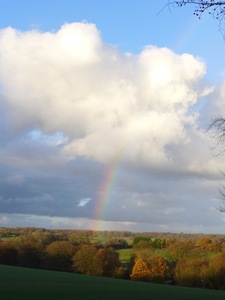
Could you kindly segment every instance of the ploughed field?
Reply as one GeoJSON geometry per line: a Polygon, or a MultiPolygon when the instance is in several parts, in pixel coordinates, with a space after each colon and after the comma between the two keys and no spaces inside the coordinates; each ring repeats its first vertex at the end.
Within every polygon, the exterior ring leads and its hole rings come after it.
{"type": "Polygon", "coordinates": [[[0,300],[57,300],[127,300],[201,300],[225,300],[225,291],[220,291],[200,289],[182,287],[147,283],[124,280],[100,277],[90,276],[71,273],[32,269],[0,265],[0,300]]]}

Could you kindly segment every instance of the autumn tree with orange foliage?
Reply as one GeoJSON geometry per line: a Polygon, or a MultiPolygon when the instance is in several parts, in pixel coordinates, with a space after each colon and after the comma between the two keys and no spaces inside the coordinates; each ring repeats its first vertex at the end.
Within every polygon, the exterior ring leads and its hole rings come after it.
{"type": "Polygon", "coordinates": [[[220,252],[222,247],[222,242],[218,240],[214,240],[214,241],[209,238],[206,237],[206,238],[199,239],[196,244],[196,246],[200,247],[203,250],[209,252],[220,252]]]}
{"type": "Polygon", "coordinates": [[[132,280],[143,281],[160,282],[164,282],[165,279],[168,271],[169,271],[169,267],[165,259],[161,256],[157,256],[151,261],[150,265],[147,261],[140,258],[137,259],[133,268],[130,277],[132,280]]]}
{"type": "Polygon", "coordinates": [[[169,270],[169,266],[166,261],[162,256],[159,255],[155,257],[151,264],[150,269],[150,281],[152,282],[156,282],[161,283],[165,281],[166,277],[167,274],[169,270]]]}
{"type": "Polygon", "coordinates": [[[131,280],[142,281],[149,281],[150,273],[150,271],[148,265],[146,261],[140,258],[136,260],[130,276],[131,280]]]}

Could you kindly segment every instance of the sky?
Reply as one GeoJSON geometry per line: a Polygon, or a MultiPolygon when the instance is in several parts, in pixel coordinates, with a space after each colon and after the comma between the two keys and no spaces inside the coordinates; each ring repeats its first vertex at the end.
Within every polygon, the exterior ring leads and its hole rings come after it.
{"type": "Polygon", "coordinates": [[[224,184],[225,161],[224,156],[218,154],[212,132],[206,131],[213,118],[225,115],[225,43],[216,21],[206,14],[200,20],[193,15],[193,7],[176,8],[166,6],[167,0],[150,1],[146,0],[53,0],[0,0],[0,221],[0,227],[30,226],[52,228],[111,230],[144,232],[225,233],[225,215],[217,210],[221,205],[218,189],[224,184]]]}

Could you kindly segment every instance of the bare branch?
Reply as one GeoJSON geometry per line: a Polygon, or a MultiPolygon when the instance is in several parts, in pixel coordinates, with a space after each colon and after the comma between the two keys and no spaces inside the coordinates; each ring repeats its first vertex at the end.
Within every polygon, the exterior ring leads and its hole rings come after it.
{"type": "Polygon", "coordinates": [[[168,2],[164,7],[162,10],[167,6],[170,10],[172,6],[173,7],[182,7],[188,4],[194,5],[195,7],[193,13],[196,16],[200,19],[205,12],[207,11],[214,19],[218,20],[219,24],[218,27],[224,38],[225,40],[225,1],[205,0],[197,0],[199,1],[191,0],[182,0],[176,1],[172,0],[168,0],[168,2]]]}
{"type": "Polygon", "coordinates": [[[225,186],[220,186],[222,187],[218,189],[219,195],[218,199],[219,199],[221,200],[223,204],[216,208],[221,212],[224,213],[225,211],[225,191],[224,193],[225,189],[225,186]]]}
{"type": "MultiPolygon", "coordinates": [[[[213,118],[212,122],[208,128],[208,131],[212,131],[213,132],[212,137],[216,142],[214,147],[212,148],[214,149],[220,147],[220,150],[217,156],[219,155],[223,155],[225,152],[225,118],[221,117],[218,117],[214,119],[213,118]]],[[[222,203],[223,204],[216,208],[222,213],[225,213],[225,185],[223,185],[221,184],[220,188],[218,188],[219,195],[218,199],[220,199],[222,203]]],[[[225,173],[222,171],[220,171],[223,177],[225,178],[225,173]]]]}
{"type": "MultiPolygon", "coordinates": [[[[222,213],[225,213],[225,186],[223,183],[222,185],[221,183],[220,188],[218,188],[218,190],[219,194],[217,198],[221,201],[221,205],[217,207],[215,207],[216,209],[222,213]]],[[[225,177],[225,173],[221,171],[219,172],[221,173],[223,177],[225,177]]]]}
{"type": "MultiPolygon", "coordinates": [[[[194,5],[194,9],[193,14],[200,19],[204,13],[208,12],[214,19],[218,20],[219,24],[218,27],[225,40],[225,1],[207,0],[180,0],[176,1],[172,0],[168,0],[168,3],[163,7],[161,11],[165,9],[166,7],[170,9],[176,7],[182,7],[186,5],[194,5]]],[[[225,117],[217,117],[213,119],[207,131],[209,131],[212,133],[212,137],[215,142],[213,149],[219,148],[219,152],[216,156],[225,154],[225,117]]],[[[219,198],[222,202],[222,206],[217,209],[221,212],[225,212],[225,185],[221,185],[221,188],[218,189],[219,193],[219,198]]],[[[224,173],[221,174],[225,177],[224,173]]]]}
{"type": "Polygon", "coordinates": [[[217,156],[222,155],[225,153],[225,118],[221,117],[218,117],[213,119],[207,131],[211,131],[212,133],[212,137],[215,142],[215,144],[212,148],[213,150],[217,148],[219,151],[217,155],[217,156]]]}

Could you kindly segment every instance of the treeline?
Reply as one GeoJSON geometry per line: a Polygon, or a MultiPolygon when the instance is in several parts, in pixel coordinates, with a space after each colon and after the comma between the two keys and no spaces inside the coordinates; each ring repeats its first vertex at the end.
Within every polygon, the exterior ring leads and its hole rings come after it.
{"type": "Polygon", "coordinates": [[[217,289],[225,289],[225,244],[223,238],[212,239],[208,237],[203,237],[199,239],[180,239],[182,240],[172,239],[163,240],[157,239],[153,240],[144,238],[134,245],[133,247],[135,258],[135,263],[132,269],[131,279],[134,280],[175,284],[184,286],[217,289]]]}
{"type": "Polygon", "coordinates": [[[129,246],[125,239],[118,238],[114,238],[112,233],[107,233],[108,238],[106,239],[105,233],[101,236],[97,236],[94,232],[88,231],[78,231],[50,230],[31,228],[18,228],[10,229],[0,228],[1,237],[0,242],[0,264],[4,264],[32,268],[48,269],[52,270],[74,272],[91,275],[116,277],[121,278],[129,278],[127,268],[122,265],[119,259],[118,250],[128,248],[129,246]]]}
{"type": "Polygon", "coordinates": [[[225,289],[225,240],[223,235],[195,235],[164,233],[139,233],[108,231],[103,232],[70,230],[50,230],[35,228],[0,228],[0,264],[13,265],[32,268],[38,268],[81,273],[90,275],[105,276],[149,282],[175,284],[185,286],[215,289],[225,289]],[[125,255],[126,259],[122,259],[125,255]]]}

